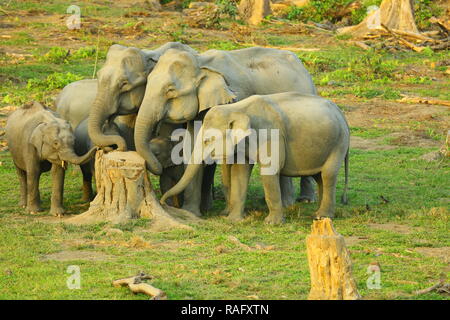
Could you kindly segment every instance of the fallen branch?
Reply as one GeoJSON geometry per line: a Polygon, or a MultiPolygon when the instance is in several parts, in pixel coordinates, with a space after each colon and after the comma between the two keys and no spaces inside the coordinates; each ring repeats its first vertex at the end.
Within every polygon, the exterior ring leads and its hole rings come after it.
{"type": "Polygon", "coordinates": [[[429,20],[430,23],[434,23],[438,25],[442,31],[448,35],[450,35],[450,26],[447,26],[444,22],[440,20],[435,17],[431,17],[429,20]]]}
{"type": "Polygon", "coordinates": [[[435,291],[438,293],[443,293],[450,294],[450,284],[446,283],[442,280],[440,282],[428,288],[416,291],[415,293],[416,295],[420,295],[430,293],[430,292],[435,291]]]}
{"type": "Polygon", "coordinates": [[[441,105],[450,107],[450,101],[437,99],[420,97],[415,97],[405,96],[401,99],[397,100],[397,102],[410,103],[428,104],[433,105],[441,105]]]}
{"type": "Polygon", "coordinates": [[[131,277],[120,279],[113,281],[113,286],[117,288],[120,287],[127,286],[134,294],[141,293],[145,294],[151,297],[151,300],[166,300],[167,296],[164,291],[154,287],[147,283],[145,283],[142,281],[153,279],[153,277],[142,272],[141,271],[138,275],[131,277]]]}
{"type": "Polygon", "coordinates": [[[426,48],[424,47],[420,47],[416,46],[408,41],[402,38],[397,34],[387,27],[386,25],[382,24],[381,25],[382,27],[398,41],[406,46],[411,49],[417,52],[421,52],[426,48]]]}

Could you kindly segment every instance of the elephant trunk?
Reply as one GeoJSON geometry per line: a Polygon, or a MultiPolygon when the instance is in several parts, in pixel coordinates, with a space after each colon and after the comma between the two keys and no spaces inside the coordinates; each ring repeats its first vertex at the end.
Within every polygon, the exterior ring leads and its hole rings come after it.
{"type": "Polygon", "coordinates": [[[118,102],[118,96],[107,98],[109,94],[106,90],[100,90],[97,94],[90,111],[88,122],[88,131],[89,135],[95,146],[104,147],[113,145],[117,145],[117,150],[126,152],[127,148],[125,140],[120,135],[105,135],[102,130],[102,128],[106,120],[114,113],[117,108],[118,102]]]}
{"type": "Polygon", "coordinates": [[[192,163],[187,166],[185,171],[182,177],[177,184],[170,189],[164,194],[160,200],[161,204],[165,204],[165,201],[169,198],[173,196],[177,195],[186,189],[186,188],[192,180],[195,177],[202,165],[200,162],[200,164],[192,163]]]}
{"type": "Polygon", "coordinates": [[[202,144],[203,136],[203,127],[201,127],[196,139],[195,145],[188,164],[182,177],[177,184],[167,191],[162,197],[160,201],[163,204],[165,204],[166,199],[173,196],[177,195],[186,189],[186,188],[196,175],[203,166],[203,161],[211,154],[211,149],[207,150],[203,150],[203,142],[202,144]]]}
{"type": "Polygon", "coordinates": [[[76,165],[80,165],[85,163],[91,159],[95,154],[96,150],[95,146],[83,155],[79,156],[75,154],[75,153],[72,149],[68,149],[60,153],[60,159],[76,165]]]}
{"type": "Polygon", "coordinates": [[[147,99],[145,97],[141,108],[137,116],[135,126],[135,132],[134,136],[136,151],[145,159],[147,168],[150,172],[156,175],[161,175],[163,169],[161,164],[150,149],[150,142],[155,128],[162,119],[164,114],[163,109],[165,106],[165,101],[155,102],[156,99],[147,99]],[[146,105],[146,101],[151,101],[150,105],[146,105]]]}

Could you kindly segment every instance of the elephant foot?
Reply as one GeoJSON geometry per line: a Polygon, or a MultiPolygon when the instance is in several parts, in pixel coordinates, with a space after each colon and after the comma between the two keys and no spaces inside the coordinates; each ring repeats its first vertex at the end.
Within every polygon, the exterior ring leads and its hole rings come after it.
{"type": "Polygon", "coordinates": [[[285,222],[285,220],[284,215],[280,214],[270,214],[264,219],[265,223],[270,224],[281,224],[285,222]]]}
{"type": "Polygon", "coordinates": [[[234,214],[230,213],[227,217],[228,220],[232,222],[239,222],[243,220],[244,220],[244,216],[241,214],[234,214]]]}
{"type": "Polygon", "coordinates": [[[289,207],[295,203],[295,199],[292,197],[287,197],[289,198],[282,199],[282,206],[285,208],[289,207]]]}
{"type": "Polygon", "coordinates": [[[200,209],[198,207],[184,206],[181,208],[184,210],[186,210],[192,213],[198,217],[201,217],[202,215],[200,209]]]}
{"type": "Polygon", "coordinates": [[[38,213],[43,211],[43,210],[40,206],[34,205],[32,206],[27,206],[26,209],[31,215],[35,215],[38,214],[38,213]]]}
{"type": "Polygon", "coordinates": [[[50,213],[52,215],[56,217],[61,217],[63,216],[65,212],[64,208],[60,207],[55,207],[57,208],[51,208],[50,213]]]}
{"type": "Polygon", "coordinates": [[[315,196],[313,195],[300,195],[299,199],[298,197],[297,200],[298,202],[303,203],[312,203],[316,202],[315,196]]]}

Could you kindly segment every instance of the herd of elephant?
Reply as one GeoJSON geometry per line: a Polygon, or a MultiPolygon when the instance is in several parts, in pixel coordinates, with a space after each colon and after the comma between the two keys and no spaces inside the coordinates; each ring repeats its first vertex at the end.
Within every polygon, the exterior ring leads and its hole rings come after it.
{"type": "MultiPolygon", "coordinates": [[[[265,218],[267,223],[280,223],[284,220],[283,209],[296,201],[292,178],[301,177],[299,201],[315,201],[314,179],[319,187],[319,207],[315,217],[334,217],[335,195],[338,171],[345,162],[345,184],[343,200],[346,201],[348,171],[349,127],[341,110],[333,103],[318,96],[311,77],[298,57],[290,51],[257,47],[230,51],[212,50],[200,53],[188,46],[177,42],[170,42],[154,50],[148,50],[114,44],[109,48],[104,66],[97,72],[97,79],[81,80],[68,84],[56,98],[55,112],[35,102],[27,104],[10,114],[6,127],[6,137],[19,178],[21,194],[20,204],[33,214],[40,211],[39,178],[42,172],[51,170],[52,180],[51,213],[58,216],[63,214],[63,195],[64,175],[67,162],[80,165],[83,175],[83,199],[89,201],[93,198],[92,181],[94,167],[92,158],[97,148],[125,151],[134,150],[145,159],[147,168],[151,173],[160,176],[161,202],[179,206],[198,215],[208,210],[212,205],[215,164],[196,163],[174,164],[170,157],[175,143],[171,138],[173,130],[183,128],[193,137],[195,120],[203,121],[195,141],[190,141],[189,150],[214,150],[211,145],[220,142],[207,135],[209,127],[222,132],[224,138],[238,130],[242,134],[232,137],[233,146],[221,152],[203,152],[201,161],[209,157],[217,161],[232,158],[238,143],[248,139],[250,130],[278,130],[279,136],[263,141],[267,145],[276,145],[279,160],[274,172],[261,175],[269,215],[265,218]]],[[[222,181],[226,202],[225,212],[232,221],[243,220],[249,178],[254,163],[229,163],[222,161],[222,181]]],[[[264,170],[264,163],[259,162],[260,168],[264,170]]]]}

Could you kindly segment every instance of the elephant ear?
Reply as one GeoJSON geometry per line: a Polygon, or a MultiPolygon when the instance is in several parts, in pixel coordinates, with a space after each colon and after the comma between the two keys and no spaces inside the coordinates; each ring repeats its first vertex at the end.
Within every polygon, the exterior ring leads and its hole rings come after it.
{"type": "Polygon", "coordinates": [[[159,52],[152,50],[145,50],[145,49],[141,51],[143,55],[146,67],[145,71],[147,75],[151,72],[158,61],[161,55],[159,52]]]}
{"type": "Polygon", "coordinates": [[[206,110],[212,107],[217,105],[221,105],[231,103],[236,99],[236,95],[230,90],[227,84],[223,75],[219,72],[212,69],[208,67],[201,67],[201,72],[199,80],[200,81],[198,89],[199,112],[206,110]]]}
{"type": "Polygon", "coordinates": [[[228,128],[229,130],[230,128],[233,139],[236,143],[238,143],[243,139],[251,134],[250,119],[245,113],[239,112],[231,112],[229,116],[228,124],[228,128]]]}
{"type": "Polygon", "coordinates": [[[33,130],[29,140],[29,144],[30,143],[35,147],[39,157],[41,158],[42,156],[42,150],[44,142],[43,137],[44,139],[44,130],[47,124],[45,123],[41,123],[33,130]]]}

